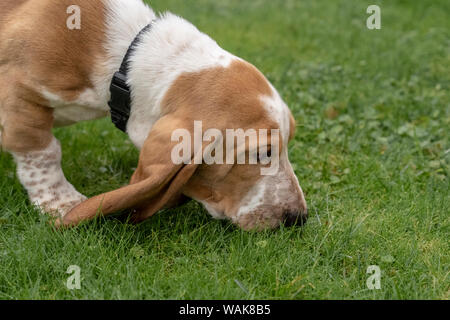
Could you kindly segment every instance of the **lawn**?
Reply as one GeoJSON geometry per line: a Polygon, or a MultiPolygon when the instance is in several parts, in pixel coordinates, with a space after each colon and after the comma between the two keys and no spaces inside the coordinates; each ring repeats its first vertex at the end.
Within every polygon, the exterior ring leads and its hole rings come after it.
{"type": "MultiPolygon", "coordinates": [[[[214,38],[224,48],[255,64],[278,88],[297,120],[297,135],[290,145],[290,157],[309,204],[310,218],[306,226],[259,233],[246,233],[225,222],[212,220],[198,203],[192,202],[178,209],[162,212],[137,227],[112,218],[57,233],[47,223],[47,219],[29,204],[24,190],[15,176],[15,166],[10,155],[0,152],[0,299],[449,299],[450,295],[450,213],[450,131],[450,2],[446,0],[413,1],[309,0],[227,0],[152,0],[151,5],[159,11],[169,10],[185,17],[214,38]],[[366,8],[372,4],[381,5],[382,30],[368,30],[366,8]],[[370,290],[366,285],[367,267],[375,264],[381,269],[381,290],[370,290]],[[81,267],[81,290],[68,290],[66,270],[71,264],[81,267]]],[[[54,131],[63,146],[63,167],[67,177],[82,193],[91,196],[126,185],[137,163],[138,153],[125,136],[104,119],[54,131]]]]}

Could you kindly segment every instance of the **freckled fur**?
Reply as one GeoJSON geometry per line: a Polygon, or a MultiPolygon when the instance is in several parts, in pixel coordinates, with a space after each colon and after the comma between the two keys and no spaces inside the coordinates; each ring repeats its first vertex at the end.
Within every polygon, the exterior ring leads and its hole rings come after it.
{"type": "Polygon", "coordinates": [[[84,199],[65,178],[61,168],[61,147],[50,131],[55,126],[63,126],[82,121],[102,117],[108,114],[109,85],[113,74],[118,69],[128,47],[138,32],[157,16],[150,8],[139,0],[39,0],[2,0],[0,7],[0,82],[5,84],[0,94],[0,145],[13,154],[17,163],[19,179],[28,191],[31,202],[48,212],[65,216],[61,223],[72,225],[95,216],[100,207],[105,215],[121,209],[135,208],[134,221],[143,221],[165,206],[174,203],[183,195],[200,200],[216,218],[227,217],[245,229],[273,227],[281,223],[282,209],[297,210],[300,214],[306,210],[303,194],[287,158],[287,141],[293,136],[295,123],[288,109],[274,88],[256,68],[222,49],[217,43],[186,20],[169,13],[160,16],[151,31],[146,33],[130,60],[129,83],[133,93],[130,119],[126,130],[130,138],[141,151],[138,167],[129,186],[95,197],[80,204],[84,199]],[[170,159],[171,146],[170,135],[174,129],[184,127],[192,130],[193,120],[201,120],[204,124],[223,130],[227,128],[281,129],[283,164],[275,178],[262,178],[258,173],[261,166],[173,165],[170,159]],[[66,26],[68,5],[79,5],[82,13],[82,30],[68,30],[66,26]]]}
{"type": "Polygon", "coordinates": [[[21,182],[27,189],[31,202],[40,207],[47,212],[57,214],[63,214],[67,212],[60,209],[69,203],[74,205],[78,204],[87,199],[75,190],[75,189],[66,179],[59,164],[61,159],[61,149],[57,140],[53,139],[49,146],[43,150],[28,152],[24,154],[19,152],[12,152],[17,164],[17,174],[21,182]],[[44,172],[39,169],[50,164],[56,165],[55,170],[44,172]]]}

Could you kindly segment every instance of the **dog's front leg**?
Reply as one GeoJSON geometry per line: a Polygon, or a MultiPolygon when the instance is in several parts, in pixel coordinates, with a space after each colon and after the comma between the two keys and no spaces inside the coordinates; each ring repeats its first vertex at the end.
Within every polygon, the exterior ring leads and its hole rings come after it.
{"type": "Polygon", "coordinates": [[[77,191],[66,179],[61,167],[61,149],[59,141],[53,138],[49,145],[45,149],[38,151],[33,151],[26,153],[12,153],[17,164],[17,173],[21,182],[28,192],[29,197],[31,202],[39,207],[44,211],[51,214],[64,216],[68,212],[74,207],[86,199],[86,198],[77,191]]]}
{"type": "Polygon", "coordinates": [[[51,130],[53,125],[53,110],[38,104],[32,104],[21,99],[11,99],[11,104],[3,106],[2,120],[1,147],[12,154],[17,164],[17,174],[20,181],[27,191],[31,202],[39,207],[44,211],[54,215],[63,216],[74,207],[86,199],[67,181],[61,167],[61,145],[53,135],[51,130]]]}

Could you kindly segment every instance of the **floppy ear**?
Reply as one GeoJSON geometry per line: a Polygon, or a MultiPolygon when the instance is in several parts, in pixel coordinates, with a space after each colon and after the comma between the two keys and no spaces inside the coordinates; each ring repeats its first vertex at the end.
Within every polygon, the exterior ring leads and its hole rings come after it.
{"type": "Polygon", "coordinates": [[[139,208],[133,214],[132,220],[139,222],[149,217],[179,196],[179,191],[193,175],[198,166],[194,164],[174,164],[171,158],[172,149],[178,143],[170,141],[174,130],[183,128],[192,132],[192,128],[186,125],[185,121],[172,115],[166,115],[157,122],[152,129],[141,151],[138,166],[128,186],[96,196],[82,203],[70,211],[62,220],[62,225],[67,226],[77,225],[82,221],[92,219],[99,215],[107,215],[124,209],[139,208]]]}
{"type": "Polygon", "coordinates": [[[295,137],[296,127],[296,123],[295,119],[292,114],[292,112],[289,112],[290,120],[290,128],[289,141],[290,141],[295,137]]]}

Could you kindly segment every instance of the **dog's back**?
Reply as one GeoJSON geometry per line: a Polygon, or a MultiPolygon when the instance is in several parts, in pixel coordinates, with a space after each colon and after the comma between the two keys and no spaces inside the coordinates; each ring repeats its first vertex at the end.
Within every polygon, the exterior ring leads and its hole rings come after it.
{"type": "Polygon", "coordinates": [[[6,21],[9,14],[17,8],[24,4],[26,2],[31,1],[29,0],[4,0],[0,1],[0,30],[6,21]]]}
{"type": "Polygon", "coordinates": [[[9,82],[21,82],[20,76],[24,75],[28,87],[36,90],[41,88],[42,84],[51,92],[66,94],[69,98],[78,96],[78,92],[72,93],[72,89],[81,86],[80,90],[84,89],[85,84],[91,86],[89,77],[91,76],[94,60],[103,53],[104,31],[105,25],[103,0],[94,0],[0,0],[0,72],[6,77],[5,73],[10,72],[9,82]],[[73,30],[68,28],[67,21],[71,15],[66,10],[73,5],[78,6],[83,14],[81,28],[73,30]]]}
{"type": "Polygon", "coordinates": [[[8,135],[8,127],[17,122],[16,118],[26,118],[36,122],[35,109],[43,110],[47,115],[52,109],[44,109],[52,106],[44,96],[44,90],[53,93],[66,101],[73,101],[88,88],[93,87],[90,78],[95,67],[95,62],[103,54],[105,37],[104,32],[105,25],[103,0],[0,0],[0,83],[3,87],[0,91],[0,145],[7,150],[17,146],[17,140],[12,133],[8,135]],[[73,30],[68,28],[67,19],[71,16],[66,12],[70,5],[77,5],[82,13],[82,28],[73,30]],[[22,116],[27,112],[28,117],[22,116]]]}

